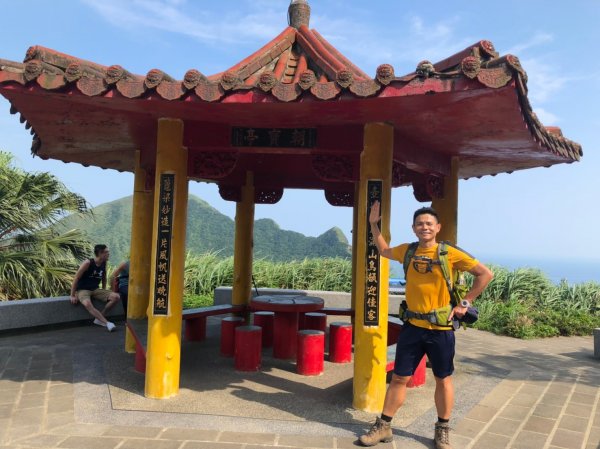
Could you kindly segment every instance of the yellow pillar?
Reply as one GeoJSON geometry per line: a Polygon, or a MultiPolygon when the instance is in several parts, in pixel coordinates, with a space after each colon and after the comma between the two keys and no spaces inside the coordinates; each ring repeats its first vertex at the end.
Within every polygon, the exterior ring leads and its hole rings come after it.
{"type": "Polygon", "coordinates": [[[444,198],[440,199],[433,199],[432,206],[437,212],[442,225],[441,230],[437,237],[438,242],[444,240],[456,244],[457,240],[458,183],[458,179],[459,161],[458,157],[453,157],[451,161],[451,171],[449,175],[444,178],[444,198]]]}
{"type": "Polygon", "coordinates": [[[234,253],[234,277],[232,289],[232,303],[238,305],[245,305],[249,303],[251,295],[252,279],[253,247],[253,232],[255,207],[254,198],[254,184],[252,172],[247,172],[246,177],[246,183],[242,188],[242,200],[236,204],[234,253]]]}
{"type": "MultiPolygon", "coordinates": [[[[149,301],[150,289],[150,265],[152,245],[152,225],[154,192],[153,188],[147,188],[147,171],[140,164],[140,151],[136,151],[134,177],[134,188],[131,231],[130,262],[127,318],[139,319],[146,318],[149,301]]],[[[135,353],[135,342],[129,330],[126,330],[125,351],[135,353]]]]}
{"type": "Polygon", "coordinates": [[[356,409],[377,413],[382,411],[386,389],[386,371],[388,308],[389,260],[380,257],[379,300],[379,324],[375,326],[364,326],[365,296],[367,262],[366,258],[368,227],[367,207],[369,200],[367,189],[368,180],[382,180],[381,203],[381,232],[388,242],[390,238],[390,222],[393,145],[393,127],[383,123],[369,123],[364,127],[364,147],[361,157],[361,164],[358,194],[357,235],[356,249],[357,259],[355,290],[356,305],[355,312],[355,352],[353,394],[353,405],[356,409]]]}
{"type": "Polygon", "coordinates": [[[183,291],[184,281],[185,246],[188,192],[187,167],[187,149],[182,146],[183,138],[183,121],[176,119],[160,118],[158,122],[156,168],[150,286],[150,293],[151,302],[148,315],[148,334],[146,362],[145,395],[151,398],[168,398],[177,394],[179,389],[183,291]],[[165,268],[168,275],[166,296],[162,297],[164,290],[160,291],[161,272],[165,268]],[[171,213],[169,224],[171,229],[165,230],[165,219],[171,213]],[[168,261],[167,268],[162,264],[161,260],[168,261]]]}

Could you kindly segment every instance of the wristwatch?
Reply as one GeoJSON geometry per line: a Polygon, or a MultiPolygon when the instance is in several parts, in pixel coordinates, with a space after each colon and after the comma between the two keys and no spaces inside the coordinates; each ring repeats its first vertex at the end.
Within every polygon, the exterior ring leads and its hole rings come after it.
{"type": "Polygon", "coordinates": [[[464,299],[462,300],[461,301],[461,306],[465,308],[467,308],[471,306],[471,304],[468,300],[464,299]]]}

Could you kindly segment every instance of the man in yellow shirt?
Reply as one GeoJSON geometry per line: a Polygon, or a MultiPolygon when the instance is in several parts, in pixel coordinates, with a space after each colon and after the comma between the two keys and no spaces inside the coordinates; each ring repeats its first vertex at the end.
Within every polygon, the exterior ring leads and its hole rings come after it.
{"type": "MultiPolygon", "coordinates": [[[[394,371],[385,399],[382,413],[368,433],[358,439],[363,446],[373,446],[381,442],[389,442],[393,440],[391,425],[392,418],[405,401],[407,384],[423,356],[427,354],[434,374],[436,385],[434,398],[439,420],[435,425],[435,449],[451,449],[449,438],[449,421],[454,401],[454,391],[451,377],[454,369],[455,338],[451,321],[453,317],[462,318],[468,309],[468,304],[457,304],[450,312],[448,323],[433,323],[426,320],[411,318],[404,325],[397,344],[394,371]]],[[[436,211],[429,207],[418,209],[414,214],[412,228],[418,239],[418,246],[410,262],[406,277],[406,299],[408,310],[418,314],[427,314],[450,304],[450,294],[438,260],[438,244],[435,238],[441,229],[436,211]]],[[[448,245],[448,260],[450,268],[468,272],[475,276],[472,288],[463,299],[471,303],[482,292],[494,276],[489,269],[467,253],[455,247],[448,245]]],[[[382,236],[378,226],[380,219],[380,203],[376,202],[372,205],[369,220],[373,237],[381,256],[403,262],[409,245],[405,244],[391,248],[382,236]]]]}

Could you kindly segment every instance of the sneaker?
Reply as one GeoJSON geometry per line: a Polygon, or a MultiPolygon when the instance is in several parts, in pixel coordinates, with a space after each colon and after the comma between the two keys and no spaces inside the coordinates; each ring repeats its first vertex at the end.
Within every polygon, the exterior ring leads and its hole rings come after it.
{"type": "Polygon", "coordinates": [[[392,441],[393,439],[391,424],[382,420],[379,416],[375,422],[366,434],[359,437],[359,441],[361,445],[366,446],[374,446],[381,442],[387,443],[392,441]]]}
{"type": "Polygon", "coordinates": [[[100,320],[96,318],[93,322],[93,324],[100,326],[106,327],[106,324],[101,321],[100,320]]]}
{"type": "Polygon", "coordinates": [[[451,429],[448,423],[443,423],[437,422],[435,425],[435,435],[434,440],[436,449],[452,449],[450,442],[449,434],[451,429]]]}
{"type": "Polygon", "coordinates": [[[106,326],[108,331],[111,332],[116,328],[116,326],[115,324],[111,322],[107,322],[106,326]]]}

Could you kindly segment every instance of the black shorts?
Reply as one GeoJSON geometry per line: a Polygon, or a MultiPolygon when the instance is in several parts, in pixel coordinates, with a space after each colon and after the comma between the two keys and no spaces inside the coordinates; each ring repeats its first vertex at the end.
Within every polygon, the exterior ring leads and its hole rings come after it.
{"type": "Polygon", "coordinates": [[[425,354],[428,356],[434,375],[439,378],[444,378],[453,374],[454,368],[453,361],[455,353],[455,338],[454,331],[438,330],[430,330],[415,326],[407,322],[403,327],[399,335],[396,351],[394,373],[399,376],[412,376],[418,365],[425,354]]]}

